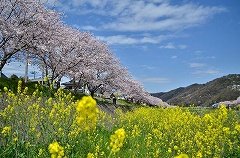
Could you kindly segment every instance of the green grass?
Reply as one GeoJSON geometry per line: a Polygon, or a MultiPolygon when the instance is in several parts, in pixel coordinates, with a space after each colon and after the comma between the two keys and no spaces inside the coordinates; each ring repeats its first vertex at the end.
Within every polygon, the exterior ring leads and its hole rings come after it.
{"type": "MultiPolygon", "coordinates": [[[[3,91],[4,87],[6,87],[14,93],[17,93],[18,81],[18,80],[7,79],[5,78],[0,78],[0,91],[3,91]]],[[[22,82],[22,89],[23,91],[25,87],[28,87],[28,94],[32,94],[36,89],[35,84],[30,82],[24,83],[26,82],[22,82]]]]}
{"type": "Polygon", "coordinates": [[[18,81],[12,80],[10,79],[0,78],[0,90],[3,91],[3,88],[6,87],[16,93],[17,91],[17,89],[18,81]]]}
{"type": "MultiPolygon", "coordinates": [[[[52,89],[47,86],[30,82],[22,82],[22,88],[21,86],[22,91],[27,87],[28,87],[28,91],[27,94],[30,95],[37,89],[38,89],[42,92],[41,95],[43,97],[54,97],[54,93],[56,93],[57,89],[52,88],[52,89]]],[[[14,80],[6,78],[0,78],[0,93],[1,91],[3,92],[4,87],[6,87],[14,93],[16,94],[17,93],[18,81],[20,80],[14,80]]],[[[74,99],[77,100],[81,99],[84,95],[85,94],[78,93],[74,95],[74,99]]],[[[73,93],[67,90],[64,90],[65,93],[73,93]]]]}
{"type": "MultiPolygon", "coordinates": [[[[239,117],[234,110],[193,107],[186,108],[182,107],[168,108],[159,108],[141,107],[142,105],[129,103],[123,100],[118,100],[119,106],[128,110],[116,110],[116,118],[100,111],[97,116],[96,128],[88,131],[84,131],[85,124],[79,124],[77,120],[88,114],[85,120],[90,126],[92,118],[94,110],[89,110],[89,102],[84,106],[78,102],[74,102],[83,96],[83,94],[77,94],[74,99],[64,91],[60,89],[53,96],[51,88],[38,86],[39,94],[43,91],[42,95],[26,95],[24,92],[20,93],[5,93],[4,100],[9,106],[4,110],[0,110],[0,157],[50,157],[49,145],[57,141],[64,149],[64,152],[67,157],[87,157],[90,153],[97,157],[174,157],[182,153],[186,153],[191,157],[200,153],[205,157],[240,157],[239,138],[240,130],[239,117]],[[117,130],[122,128],[126,131],[126,138],[119,152],[115,154],[111,153],[110,138],[117,130]],[[3,131],[7,127],[12,127],[9,132],[3,131]],[[40,149],[43,151],[39,154],[40,149]]],[[[111,104],[112,100],[108,99],[106,100],[96,97],[98,103],[111,104]]],[[[15,81],[4,80],[3,84],[15,82],[15,81]]],[[[17,91],[17,88],[13,87],[13,91],[17,91]]],[[[35,90],[35,86],[29,89],[35,90]]]]}

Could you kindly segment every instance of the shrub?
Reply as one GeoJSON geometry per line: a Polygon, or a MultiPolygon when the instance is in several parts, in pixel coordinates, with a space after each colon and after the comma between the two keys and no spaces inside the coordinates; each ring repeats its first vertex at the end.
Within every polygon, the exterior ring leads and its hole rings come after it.
{"type": "Polygon", "coordinates": [[[10,79],[15,80],[19,80],[18,76],[14,74],[13,73],[10,77],[10,79]]]}

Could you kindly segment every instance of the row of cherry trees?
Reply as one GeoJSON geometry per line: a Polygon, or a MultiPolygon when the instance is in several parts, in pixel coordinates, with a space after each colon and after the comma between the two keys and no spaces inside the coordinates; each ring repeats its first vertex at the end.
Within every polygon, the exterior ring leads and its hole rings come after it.
{"type": "Polygon", "coordinates": [[[144,89],[142,85],[134,80],[126,68],[122,67],[119,59],[115,58],[114,54],[107,45],[94,38],[94,35],[88,32],[81,32],[65,25],[61,20],[62,16],[61,14],[53,10],[46,8],[46,3],[41,0],[0,0],[0,72],[5,65],[13,60],[17,60],[21,61],[29,59],[43,71],[45,75],[51,74],[51,80],[56,80],[60,81],[63,76],[66,76],[87,85],[92,95],[99,89],[110,92],[118,91],[119,92],[126,97],[139,101],[153,105],[158,105],[162,102],[160,99],[153,97],[146,91],[144,89]]]}

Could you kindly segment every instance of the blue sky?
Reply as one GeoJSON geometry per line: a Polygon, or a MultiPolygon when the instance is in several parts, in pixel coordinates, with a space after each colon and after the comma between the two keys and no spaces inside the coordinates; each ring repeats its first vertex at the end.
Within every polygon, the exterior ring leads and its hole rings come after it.
{"type": "MultiPolygon", "coordinates": [[[[189,85],[195,83],[205,83],[216,78],[231,74],[240,74],[240,0],[135,0],[123,0],[119,1],[115,0],[60,0],[56,1],[52,0],[51,5],[55,4],[55,10],[65,13],[63,20],[66,24],[83,31],[87,31],[94,33],[95,37],[104,42],[108,43],[110,47],[114,52],[117,58],[120,58],[122,65],[128,69],[135,79],[141,82],[146,90],[150,92],[162,92],[189,85]]],[[[6,75],[11,68],[11,64],[2,70],[6,75]]],[[[13,62],[15,71],[17,67],[13,62]]]]}

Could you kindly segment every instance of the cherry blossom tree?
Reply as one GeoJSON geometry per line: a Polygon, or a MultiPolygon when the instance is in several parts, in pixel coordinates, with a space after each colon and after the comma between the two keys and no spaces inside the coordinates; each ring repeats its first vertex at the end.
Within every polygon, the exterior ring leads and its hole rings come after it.
{"type": "MultiPolygon", "coordinates": [[[[151,96],[143,87],[140,83],[134,80],[131,75],[126,68],[122,67],[119,59],[115,58],[113,52],[111,52],[107,45],[96,40],[92,39],[92,42],[88,43],[88,46],[95,49],[89,49],[89,54],[84,53],[83,56],[85,55],[83,62],[81,62],[75,67],[69,71],[68,76],[78,82],[75,83],[87,85],[92,97],[96,91],[100,89],[103,91],[107,91],[108,93],[112,93],[116,91],[120,92],[120,93],[128,98],[132,99],[136,101],[146,103],[152,105],[158,105],[162,102],[161,99],[151,96]],[[90,56],[88,55],[93,54],[90,56]]],[[[80,85],[76,85],[75,89],[76,88],[80,85]]]]}
{"type": "MultiPolygon", "coordinates": [[[[118,71],[121,67],[123,73],[124,72],[120,65],[120,61],[116,58],[115,58],[113,54],[110,50],[107,45],[93,38],[92,38],[88,44],[88,48],[85,50],[87,50],[84,54],[84,60],[76,67],[69,72],[69,76],[74,79],[78,81],[78,83],[83,83],[88,86],[89,91],[90,91],[92,96],[93,96],[95,92],[101,88],[105,91],[114,87],[116,88],[117,86],[116,82],[116,78],[120,76],[120,72],[118,71]]],[[[129,73],[125,72],[124,75],[128,74],[129,73]]]]}
{"type": "Polygon", "coordinates": [[[45,75],[50,74],[52,81],[56,79],[61,80],[62,76],[66,75],[78,81],[78,83],[83,83],[88,86],[92,96],[98,90],[106,91],[110,93],[117,91],[129,98],[137,101],[153,105],[158,105],[163,102],[159,99],[151,96],[143,87],[140,83],[134,80],[126,68],[122,67],[119,59],[117,59],[107,45],[94,38],[93,34],[86,32],[81,32],[65,25],[61,20],[61,14],[46,8],[45,3],[41,0],[0,0],[0,72],[6,63],[15,59],[24,61],[25,55],[32,59],[32,63],[36,65],[45,72],[45,75]]]}
{"type": "Polygon", "coordinates": [[[31,52],[31,49],[35,47],[37,42],[38,44],[41,39],[45,39],[42,36],[45,30],[41,26],[46,22],[45,17],[55,17],[58,21],[59,14],[51,10],[44,8],[45,3],[40,0],[1,0],[0,3],[0,72],[4,66],[8,62],[15,59],[20,60],[26,58],[22,55],[27,52],[31,52]]]}
{"type": "Polygon", "coordinates": [[[139,82],[138,82],[132,78],[129,78],[129,79],[122,83],[125,90],[124,93],[126,99],[132,101],[130,102],[135,102],[147,104],[153,106],[167,106],[167,104],[165,103],[160,99],[156,97],[151,96],[143,87],[141,83],[139,82]]]}
{"type": "Polygon", "coordinates": [[[106,53],[105,56],[106,54],[105,58],[102,58],[102,61],[95,64],[94,71],[88,80],[90,91],[92,96],[96,91],[97,91],[99,87],[101,87],[105,90],[104,91],[109,93],[109,94],[114,92],[117,91],[123,92],[122,83],[125,79],[130,77],[130,75],[126,68],[121,67],[120,61],[112,55],[106,53]]]}
{"type": "Polygon", "coordinates": [[[61,79],[62,76],[66,75],[67,71],[68,71],[72,68],[78,65],[78,63],[83,61],[83,56],[84,50],[82,50],[82,46],[86,44],[84,40],[90,36],[92,36],[87,33],[81,33],[78,31],[66,26],[61,26],[56,29],[56,30],[48,40],[46,43],[42,43],[38,48],[35,54],[35,64],[36,64],[43,69],[44,69],[46,75],[50,74],[51,78],[52,81],[58,78],[61,79]]]}

